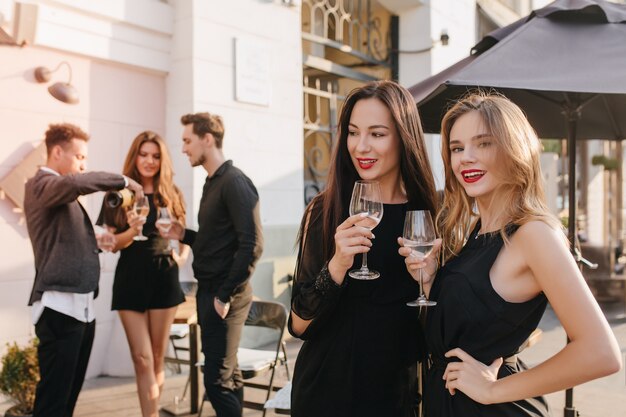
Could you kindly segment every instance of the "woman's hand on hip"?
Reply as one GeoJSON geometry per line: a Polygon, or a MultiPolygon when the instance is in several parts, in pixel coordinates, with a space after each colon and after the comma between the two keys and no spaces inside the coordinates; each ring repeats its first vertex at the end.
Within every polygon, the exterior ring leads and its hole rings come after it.
{"type": "Polygon", "coordinates": [[[461,391],[473,400],[482,404],[489,404],[494,403],[492,392],[498,378],[498,371],[503,362],[502,358],[495,359],[490,365],[486,365],[471,356],[460,348],[449,350],[445,355],[446,358],[457,357],[461,362],[449,362],[442,378],[446,381],[445,387],[451,395],[454,395],[457,389],[461,391]]]}

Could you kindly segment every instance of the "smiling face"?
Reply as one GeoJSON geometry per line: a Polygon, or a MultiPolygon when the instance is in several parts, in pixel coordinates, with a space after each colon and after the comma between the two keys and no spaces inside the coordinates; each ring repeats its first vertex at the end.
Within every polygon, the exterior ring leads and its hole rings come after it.
{"type": "Polygon", "coordinates": [[[142,144],[138,152],[136,159],[136,166],[139,173],[143,180],[144,179],[153,178],[159,171],[161,167],[161,152],[159,147],[156,143],[148,141],[142,144]]]}
{"type": "Polygon", "coordinates": [[[400,178],[400,141],[394,121],[388,108],[377,98],[361,99],[355,104],[351,114],[348,130],[347,146],[352,162],[360,177],[364,180],[376,180],[381,182],[381,186],[397,184],[400,178]]]}
{"type": "Polygon", "coordinates": [[[501,183],[501,171],[498,167],[498,145],[486,128],[480,115],[477,111],[471,111],[457,118],[450,132],[449,148],[451,168],[457,180],[461,184],[468,196],[480,199],[490,198],[493,192],[501,183]]]}

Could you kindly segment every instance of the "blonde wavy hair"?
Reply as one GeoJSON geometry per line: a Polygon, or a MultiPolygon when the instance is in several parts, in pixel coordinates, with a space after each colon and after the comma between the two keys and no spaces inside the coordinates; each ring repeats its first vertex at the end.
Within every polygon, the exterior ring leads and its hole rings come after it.
{"type": "MultiPolygon", "coordinates": [[[[473,111],[478,112],[487,131],[493,138],[504,173],[499,179],[501,183],[496,190],[499,201],[507,201],[502,207],[500,217],[509,223],[521,225],[534,220],[539,220],[558,230],[563,230],[561,223],[548,209],[545,200],[540,162],[540,156],[542,145],[521,109],[507,98],[501,95],[479,91],[470,94],[456,103],[445,115],[442,121],[442,154],[445,172],[445,191],[443,204],[436,221],[439,233],[443,238],[443,258],[447,260],[457,255],[465,243],[480,215],[475,210],[475,199],[467,195],[451,169],[450,134],[453,126],[460,117],[473,111]]],[[[499,231],[504,240],[508,242],[505,227],[499,231]]]]}

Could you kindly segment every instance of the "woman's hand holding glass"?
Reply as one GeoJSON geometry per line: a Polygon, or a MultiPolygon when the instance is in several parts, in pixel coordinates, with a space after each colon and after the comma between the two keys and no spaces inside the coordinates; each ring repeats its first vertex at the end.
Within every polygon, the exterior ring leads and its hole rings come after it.
{"type": "Polygon", "coordinates": [[[367,213],[361,213],[349,217],[337,227],[335,237],[335,252],[329,263],[329,272],[337,284],[341,284],[347,272],[352,266],[354,262],[354,258],[356,254],[365,253],[369,251],[372,245],[371,239],[375,238],[370,228],[357,225],[367,218],[367,213]],[[337,282],[336,278],[342,280],[337,282]]]}
{"type": "MultiPolygon", "coordinates": [[[[380,184],[378,181],[372,181],[358,180],[354,185],[349,208],[349,213],[351,216],[361,214],[363,215],[357,225],[372,230],[378,225],[382,218],[383,214],[383,207],[380,184]]],[[[361,268],[349,271],[349,276],[355,279],[364,280],[370,280],[380,278],[380,272],[369,269],[367,263],[367,252],[363,252],[361,268]]]]}
{"type": "Polygon", "coordinates": [[[166,239],[177,240],[179,241],[183,239],[184,235],[185,229],[182,223],[176,219],[172,218],[170,223],[167,225],[159,224],[157,221],[156,226],[161,236],[166,239]]]}
{"type": "Polygon", "coordinates": [[[130,229],[134,229],[137,233],[137,235],[142,234],[143,226],[146,222],[146,217],[138,215],[136,211],[131,209],[126,212],[127,220],[130,229]]]}
{"type": "MultiPolygon", "coordinates": [[[[405,217],[402,245],[412,249],[410,256],[416,256],[419,260],[428,257],[433,250],[434,243],[436,239],[434,223],[430,212],[426,210],[412,210],[406,212],[405,217]]],[[[419,268],[418,273],[419,278],[420,294],[416,300],[407,303],[408,306],[428,307],[436,305],[435,301],[428,300],[424,292],[423,277],[423,268],[419,268]]]]}
{"type": "Polygon", "coordinates": [[[139,234],[134,237],[133,240],[140,241],[144,241],[148,239],[147,237],[143,235],[143,226],[149,214],[150,209],[148,197],[144,195],[143,197],[137,196],[135,198],[135,202],[133,208],[133,210],[143,221],[141,228],[139,228],[139,234]]]}
{"type": "Polygon", "coordinates": [[[433,242],[432,250],[426,257],[420,256],[419,252],[415,251],[411,248],[404,245],[404,238],[400,237],[396,240],[400,246],[398,253],[405,257],[405,261],[406,267],[413,279],[419,282],[419,271],[422,270],[422,279],[424,287],[429,288],[438,270],[438,264],[437,260],[439,256],[439,252],[442,244],[442,240],[440,237],[433,242]]]}

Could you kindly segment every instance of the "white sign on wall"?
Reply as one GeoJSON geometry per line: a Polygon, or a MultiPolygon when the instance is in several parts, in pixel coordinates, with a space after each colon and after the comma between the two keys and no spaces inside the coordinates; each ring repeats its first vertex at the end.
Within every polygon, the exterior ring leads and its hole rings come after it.
{"type": "Polygon", "coordinates": [[[270,106],[271,91],[270,68],[270,49],[268,44],[258,40],[237,38],[235,41],[235,99],[238,101],[266,106],[270,106]]]}

